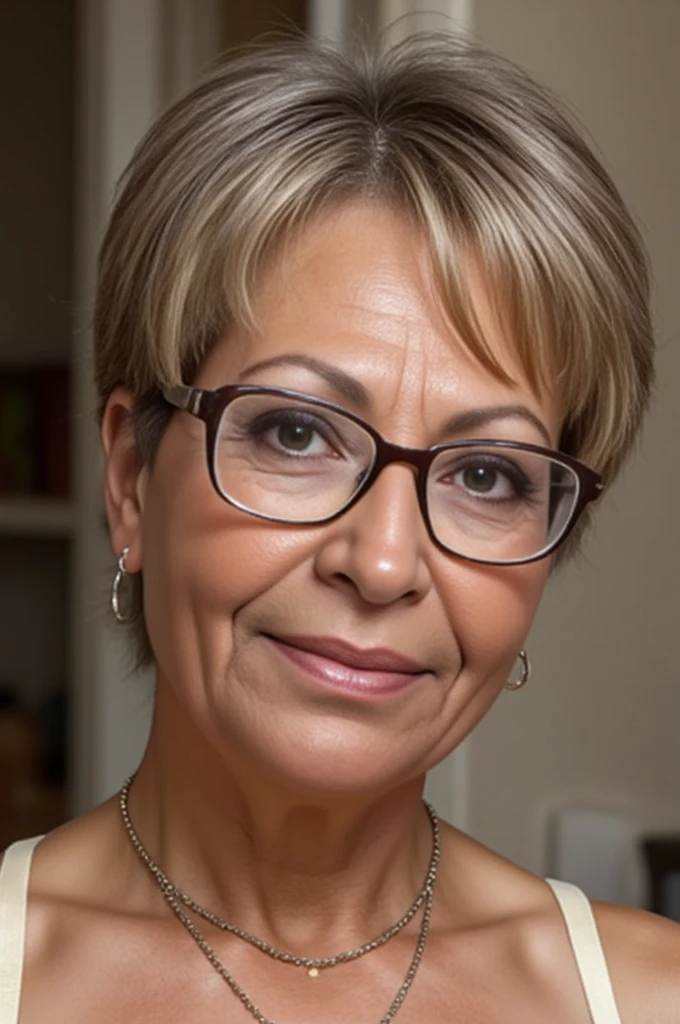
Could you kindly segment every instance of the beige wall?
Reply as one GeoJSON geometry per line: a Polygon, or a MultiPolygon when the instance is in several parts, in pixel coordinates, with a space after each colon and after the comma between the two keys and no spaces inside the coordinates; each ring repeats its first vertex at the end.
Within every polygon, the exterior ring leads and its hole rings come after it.
{"type": "Polygon", "coordinates": [[[680,555],[680,290],[678,286],[680,227],[680,63],[676,54],[680,35],[680,2],[663,0],[475,0],[474,36],[518,61],[567,100],[596,141],[599,150],[642,227],[650,248],[655,273],[659,360],[658,397],[641,446],[625,477],[605,500],[582,561],[554,579],[528,644],[535,673],[525,692],[504,695],[468,743],[468,824],[473,834],[536,871],[546,870],[546,816],[556,805],[573,801],[620,811],[638,825],[680,829],[680,674],[678,666],[680,555]]]}

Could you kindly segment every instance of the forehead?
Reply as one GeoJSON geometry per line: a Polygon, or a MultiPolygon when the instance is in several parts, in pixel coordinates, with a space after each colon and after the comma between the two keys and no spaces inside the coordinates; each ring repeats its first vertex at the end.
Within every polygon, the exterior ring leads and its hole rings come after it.
{"type": "MultiPolygon", "coordinates": [[[[310,354],[344,368],[368,387],[406,389],[420,381],[430,401],[459,402],[465,407],[521,400],[541,416],[553,437],[558,431],[556,404],[550,395],[533,394],[512,345],[500,327],[479,266],[471,259],[461,260],[461,273],[466,274],[475,315],[486,341],[509,381],[482,365],[445,315],[428,246],[422,234],[406,217],[383,205],[359,203],[324,212],[282,245],[263,272],[254,296],[255,329],[234,328],[207,361],[232,378],[249,364],[296,352],[310,354]]],[[[285,381],[270,381],[295,386],[289,376],[285,381]]]]}

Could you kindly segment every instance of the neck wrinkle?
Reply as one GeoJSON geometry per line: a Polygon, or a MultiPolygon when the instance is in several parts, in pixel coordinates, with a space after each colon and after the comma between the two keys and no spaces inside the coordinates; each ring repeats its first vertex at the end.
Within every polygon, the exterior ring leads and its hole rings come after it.
{"type": "Polygon", "coordinates": [[[143,844],[171,881],[202,906],[274,945],[315,956],[332,955],[372,938],[403,916],[423,884],[432,851],[432,831],[422,800],[422,778],[384,795],[341,800],[301,797],[252,772],[236,773],[204,744],[200,755],[175,740],[168,751],[154,731],[129,797],[130,818],[143,844]]]}

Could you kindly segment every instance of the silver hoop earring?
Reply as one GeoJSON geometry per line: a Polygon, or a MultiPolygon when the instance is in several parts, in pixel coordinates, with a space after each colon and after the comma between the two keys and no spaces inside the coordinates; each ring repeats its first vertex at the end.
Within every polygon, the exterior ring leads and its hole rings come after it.
{"type": "Polygon", "coordinates": [[[504,684],[506,690],[515,691],[520,689],[525,685],[529,678],[531,673],[531,665],[527,654],[525,650],[521,650],[518,655],[522,668],[521,675],[518,680],[509,680],[504,684]]]}
{"type": "Polygon", "coordinates": [[[120,589],[122,581],[128,574],[126,566],[126,560],[129,553],[129,547],[125,547],[118,560],[116,573],[114,577],[111,594],[111,606],[114,617],[117,623],[124,624],[130,621],[129,610],[127,614],[121,611],[120,594],[120,589]]]}

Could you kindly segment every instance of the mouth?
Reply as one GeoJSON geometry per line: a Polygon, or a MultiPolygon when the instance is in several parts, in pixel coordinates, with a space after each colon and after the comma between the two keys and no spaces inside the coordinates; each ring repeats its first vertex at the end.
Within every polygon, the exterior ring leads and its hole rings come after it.
{"type": "Polygon", "coordinates": [[[279,654],[313,680],[328,689],[344,692],[360,699],[368,699],[387,696],[400,692],[420,681],[430,670],[408,657],[387,647],[359,648],[337,638],[300,635],[287,635],[277,636],[267,635],[267,639],[279,654]]]}

